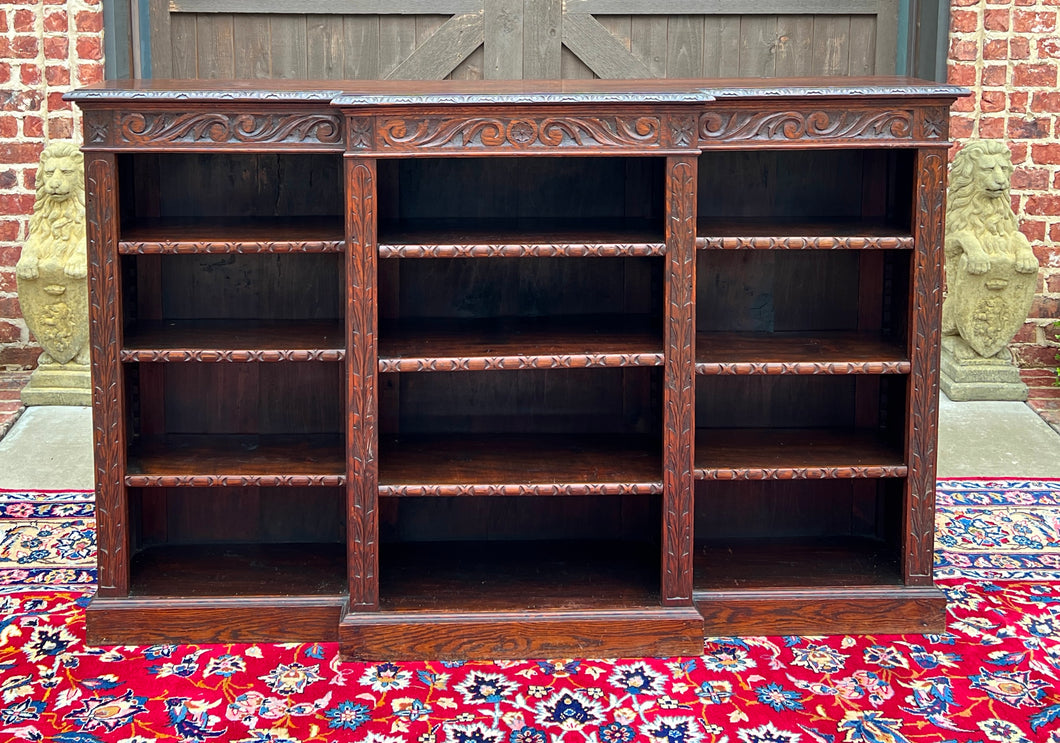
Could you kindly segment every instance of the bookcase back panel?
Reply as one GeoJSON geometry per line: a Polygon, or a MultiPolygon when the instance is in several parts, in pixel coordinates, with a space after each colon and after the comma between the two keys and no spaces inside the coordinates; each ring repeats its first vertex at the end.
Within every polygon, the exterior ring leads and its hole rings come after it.
{"type": "Polygon", "coordinates": [[[660,316],[662,305],[662,258],[495,258],[484,260],[449,259],[388,260],[380,262],[380,302],[399,318],[473,318],[514,316],[526,317],[615,314],[660,316]]]}
{"type": "Polygon", "coordinates": [[[298,154],[199,153],[195,154],[140,154],[119,156],[122,219],[162,217],[262,217],[342,215],[343,209],[342,161],[340,156],[324,154],[298,154]]]}
{"type": "Polygon", "coordinates": [[[852,251],[699,251],[697,258],[697,331],[729,331],[774,332],[805,330],[855,330],[859,324],[859,255],[852,251]]]}
{"type": "Polygon", "coordinates": [[[427,541],[508,540],[618,540],[657,543],[659,537],[661,500],[655,496],[583,496],[511,497],[498,496],[487,498],[445,497],[419,498],[381,498],[380,538],[385,542],[397,543],[427,541]]]}
{"type": "MultiPolygon", "coordinates": [[[[416,225],[426,221],[454,224],[474,224],[491,220],[516,221],[560,220],[564,221],[620,219],[648,220],[656,225],[661,237],[663,210],[662,185],[662,160],[656,158],[586,157],[530,158],[495,157],[491,158],[423,158],[379,161],[380,214],[385,219],[408,225],[416,225]]],[[[382,239],[386,240],[385,223],[382,239]]]]}
{"type": "Polygon", "coordinates": [[[152,390],[144,386],[139,414],[141,428],[155,433],[180,434],[259,434],[263,435],[338,434],[344,429],[341,364],[331,363],[298,363],[188,364],[173,363],[169,364],[142,364],[152,373],[160,372],[163,401],[147,396],[152,390]]]}
{"type": "Polygon", "coordinates": [[[785,539],[831,537],[868,537],[896,545],[898,536],[896,520],[902,508],[901,480],[844,480],[705,482],[696,482],[695,537],[697,541],[733,539],[785,539]]]}
{"type": "Polygon", "coordinates": [[[344,271],[341,255],[277,254],[240,255],[216,254],[155,256],[124,256],[127,294],[137,300],[126,304],[128,320],[230,320],[340,320],[345,312],[344,271]]]}
{"type": "Polygon", "coordinates": [[[838,150],[768,150],[707,152],[699,157],[698,216],[709,220],[748,219],[813,221],[862,219],[911,229],[913,150],[838,150]]]}
{"type": "Polygon", "coordinates": [[[379,410],[383,433],[420,434],[520,433],[547,434],[656,434],[662,425],[658,399],[661,371],[653,368],[588,369],[484,372],[381,374],[379,410]],[[388,431],[387,422],[397,427],[388,431]]]}
{"type": "Polygon", "coordinates": [[[210,488],[186,488],[136,489],[131,500],[141,523],[139,547],[211,543],[336,543],[345,540],[344,492],[337,488],[293,488],[214,487],[210,488]]]}

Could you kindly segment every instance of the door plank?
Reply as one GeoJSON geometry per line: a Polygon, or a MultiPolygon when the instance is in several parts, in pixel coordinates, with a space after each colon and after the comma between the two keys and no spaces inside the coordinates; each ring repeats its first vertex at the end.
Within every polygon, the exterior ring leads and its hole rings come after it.
{"type": "Polygon", "coordinates": [[[564,17],[562,37],[564,45],[569,49],[597,75],[602,78],[617,79],[640,79],[651,77],[647,67],[637,59],[595,19],[591,15],[567,13],[564,17]]]}
{"type": "Polygon", "coordinates": [[[441,79],[446,77],[473,51],[484,42],[484,23],[483,12],[455,16],[446,22],[418,48],[388,74],[386,79],[441,79]]]}
{"type": "Polygon", "coordinates": [[[555,79],[561,76],[561,52],[562,0],[524,0],[523,39],[523,79],[555,79]]]}

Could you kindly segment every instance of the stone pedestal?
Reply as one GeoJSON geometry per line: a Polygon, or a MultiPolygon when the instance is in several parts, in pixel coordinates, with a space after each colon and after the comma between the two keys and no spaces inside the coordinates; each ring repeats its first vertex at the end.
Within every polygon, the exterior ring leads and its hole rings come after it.
{"type": "Polygon", "coordinates": [[[91,389],[90,366],[71,362],[66,364],[42,364],[33,372],[27,385],[21,392],[21,400],[26,406],[43,405],[86,406],[91,405],[91,389]]]}
{"type": "Polygon", "coordinates": [[[959,335],[943,336],[942,342],[940,386],[943,392],[953,401],[1026,401],[1029,389],[1021,380],[1018,369],[1013,363],[1011,355],[1007,349],[1003,349],[993,356],[985,358],[978,355],[959,335]]]}

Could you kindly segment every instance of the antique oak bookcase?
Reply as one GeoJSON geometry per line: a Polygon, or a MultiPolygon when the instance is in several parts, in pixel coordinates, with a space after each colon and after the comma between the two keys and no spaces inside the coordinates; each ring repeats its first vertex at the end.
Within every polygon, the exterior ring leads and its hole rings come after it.
{"type": "Polygon", "coordinates": [[[90,643],[338,641],[347,659],[490,658],[699,654],[706,635],[940,631],[945,598],[931,583],[941,266],[949,106],[962,89],[904,78],[834,80],[391,83],[173,82],[110,83],[69,94],[84,111],[100,585],[87,613],[90,643]]]}

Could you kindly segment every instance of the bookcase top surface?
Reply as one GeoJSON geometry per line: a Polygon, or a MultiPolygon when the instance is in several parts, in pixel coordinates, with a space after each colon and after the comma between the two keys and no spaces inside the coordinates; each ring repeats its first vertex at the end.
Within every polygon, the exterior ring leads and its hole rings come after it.
{"type": "Polygon", "coordinates": [[[415,81],[179,80],[122,80],[108,81],[67,93],[65,98],[81,104],[208,101],[298,103],[315,103],[348,106],[566,104],[570,103],[627,104],[707,103],[715,100],[797,98],[957,98],[970,92],[958,86],[902,77],[819,77],[815,78],[765,78],[642,80],[472,80],[415,81]]]}

